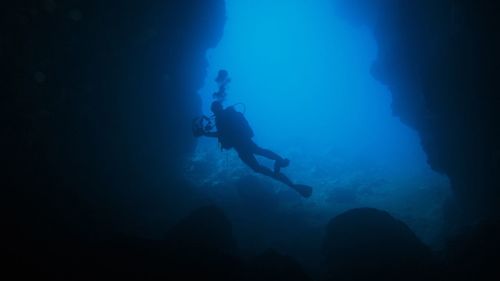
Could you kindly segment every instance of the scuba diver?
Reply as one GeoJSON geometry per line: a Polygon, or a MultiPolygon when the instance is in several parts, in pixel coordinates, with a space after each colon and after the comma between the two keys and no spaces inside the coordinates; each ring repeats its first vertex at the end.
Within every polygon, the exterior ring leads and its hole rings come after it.
{"type": "Polygon", "coordinates": [[[259,147],[252,139],[254,135],[253,131],[242,113],[236,110],[234,106],[224,108],[222,103],[226,96],[226,86],[230,82],[227,71],[221,69],[215,81],[219,84],[219,91],[213,94],[214,100],[211,106],[215,125],[214,127],[211,118],[204,116],[195,119],[193,125],[193,134],[197,137],[202,136],[218,138],[220,144],[223,149],[235,149],[240,159],[255,172],[265,175],[283,183],[290,187],[306,198],[311,196],[312,192],[312,187],[305,185],[295,184],[285,175],[281,172],[281,168],[287,167],[290,163],[290,161],[269,150],[259,147]],[[275,161],[274,166],[274,170],[260,164],[254,155],[262,156],[275,161]]]}

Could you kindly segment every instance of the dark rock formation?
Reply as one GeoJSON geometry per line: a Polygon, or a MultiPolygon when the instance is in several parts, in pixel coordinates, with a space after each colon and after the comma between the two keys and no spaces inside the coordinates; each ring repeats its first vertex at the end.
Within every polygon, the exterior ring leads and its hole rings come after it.
{"type": "Polygon", "coordinates": [[[232,233],[232,225],[221,209],[214,206],[199,208],[177,224],[168,233],[166,237],[166,246],[169,258],[169,270],[172,276],[181,276],[189,280],[241,280],[243,272],[243,263],[236,257],[237,251],[235,240],[232,233]]]}
{"type": "Polygon", "coordinates": [[[177,209],[194,198],[186,184],[176,179],[183,157],[195,146],[190,130],[190,119],[200,111],[199,98],[196,93],[204,78],[206,65],[205,50],[216,45],[222,34],[225,14],[223,0],[154,1],[145,2],[28,0],[24,1],[9,1],[1,12],[1,72],[2,158],[6,168],[2,174],[3,206],[14,211],[4,220],[13,237],[37,236],[41,238],[55,235],[66,236],[66,232],[81,233],[93,230],[119,229],[130,232],[156,232],[155,225],[164,225],[172,211],[172,203],[177,209]]]}
{"type": "Polygon", "coordinates": [[[190,130],[191,118],[200,111],[200,103],[196,92],[205,77],[205,51],[216,45],[222,34],[225,14],[224,0],[150,1],[131,1],[28,0],[6,2],[0,13],[0,81],[1,93],[0,110],[2,129],[0,134],[3,164],[0,203],[9,212],[2,212],[2,241],[9,241],[2,246],[2,255],[15,258],[15,264],[37,264],[44,259],[47,249],[67,249],[65,241],[83,241],[87,239],[115,237],[113,232],[146,235],[164,233],[166,227],[199,201],[188,185],[177,178],[184,157],[195,145],[190,130]]]}
{"type": "Polygon", "coordinates": [[[344,1],[345,9],[351,17],[359,21],[368,20],[374,28],[379,48],[379,55],[373,67],[373,75],[388,86],[393,96],[393,112],[404,122],[419,131],[424,149],[433,168],[448,175],[460,202],[460,208],[468,217],[497,217],[500,213],[500,193],[498,177],[500,170],[500,151],[499,97],[498,70],[500,66],[500,21],[497,11],[497,1],[490,0],[468,1],[443,0],[407,1],[387,0],[361,1],[344,1]]]}
{"type": "Polygon", "coordinates": [[[445,252],[446,254],[448,280],[500,280],[500,221],[493,221],[491,222],[485,222],[478,224],[463,232],[449,241],[448,245],[445,252]]]}
{"type": "Polygon", "coordinates": [[[323,248],[328,268],[329,280],[424,280],[427,275],[432,268],[432,255],[430,251],[403,222],[395,219],[386,212],[373,209],[365,208],[350,210],[332,219],[328,224],[323,248]]]}
{"type": "Polygon", "coordinates": [[[301,281],[305,281],[312,280],[302,269],[300,265],[291,257],[282,255],[273,250],[269,250],[264,253],[252,259],[247,266],[247,272],[244,280],[248,280],[271,281],[278,280],[301,281]]]}
{"type": "Polygon", "coordinates": [[[187,217],[179,222],[173,229],[169,231],[166,237],[169,247],[186,251],[186,249],[192,249],[208,251],[217,251],[223,253],[236,253],[236,244],[232,236],[232,228],[231,223],[222,210],[214,206],[210,206],[201,208],[192,213],[187,217]]]}
{"type": "Polygon", "coordinates": [[[42,280],[173,280],[181,276],[187,280],[241,280],[244,273],[244,267],[242,261],[237,257],[230,223],[221,210],[215,207],[205,207],[195,211],[177,224],[170,230],[164,240],[153,240],[121,235],[113,235],[107,238],[51,241],[41,244],[35,244],[29,248],[20,248],[11,255],[6,255],[2,253],[4,257],[8,257],[8,268],[2,272],[2,277],[5,273],[9,280],[14,276],[20,278],[15,280],[35,279],[42,280]],[[16,274],[9,276],[9,271],[16,274]]]}

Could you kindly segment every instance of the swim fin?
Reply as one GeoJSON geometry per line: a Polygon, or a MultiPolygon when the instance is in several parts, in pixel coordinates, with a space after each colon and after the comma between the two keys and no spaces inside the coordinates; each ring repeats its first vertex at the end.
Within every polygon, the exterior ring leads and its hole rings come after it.
{"type": "Polygon", "coordinates": [[[294,189],[305,198],[309,198],[312,194],[312,187],[305,185],[297,184],[295,184],[291,187],[294,189]]]}

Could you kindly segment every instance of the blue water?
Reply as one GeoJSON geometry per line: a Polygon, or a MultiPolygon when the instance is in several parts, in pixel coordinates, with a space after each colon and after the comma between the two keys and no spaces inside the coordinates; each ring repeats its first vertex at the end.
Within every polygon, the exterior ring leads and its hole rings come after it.
{"type": "MultiPolygon", "coordinates": [[[[216,48],[206,53],[209,64],[207,79],[199,93],[203,100],[203,111],[208,115],[213,92],[218,88],[213,80],[220,69],[227,69],[232,80],[229,86],[226,104],[243,103],[239,108],[245,115],[254,130],[256,143],[290,159],[291,166],[283,170],[292,180],[314,186],[314,193],[310,199],[304,200],[285,186],[258,175],[280,199],[280,205],[300,211],[310,224],[322,225],[334,215],[351,208],[365,206],[381,208],[408,223],[425,242],[432,243],[437,239],[443,221],[441,209],[450,192],[447,178],[432,171],[426,162],[426,156],[421,147],[418,134],[401,123],[391,112],[391,97],[388,89],[371,77],[370,68],[377,55],[377,44],[369,26],[353,26],[343,20],[330,0],[227,0],[227,19],[224,36],[216,48]]],[[[235,197],[234,182],[243,177],[255,174],[241,163],[233,151],[221,152],[215,139],[200,139],[196,152],[187,165],[187,175],[199,188],[216,202],[230,208],[237,209],[233,201],[235,197]]],[[[268,160],[261,159],[262,163],[272,165],[268,160]]]]}

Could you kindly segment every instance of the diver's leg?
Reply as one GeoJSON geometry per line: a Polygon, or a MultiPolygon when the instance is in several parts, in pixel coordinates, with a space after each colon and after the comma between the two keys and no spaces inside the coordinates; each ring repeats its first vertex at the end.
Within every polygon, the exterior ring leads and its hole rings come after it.
{"type": "Polygon", "coordinates": [[[279,173],[281,168],[283,167],[287,167],[288,166],[290,161],[287,159],[283,158],[270,150],[261,148],[255,144],[253,149],[255,154],[266,157],[267,158],[275,161],[274,167],[274,171],[277,175],[279,173]]]}
{"type": "Polygon", "coordinates": [[[254,149],[254,153],[258,155],[263,156],[269,159],[279,161],[283,160],[284,159],[277,154],[267,149],[264,149],[256,145],[254,149]]]}
{"type": "Polygon", "coordinates": [[[241,153],[241,152],[238,153],[241,160],[247,165],[254,171],[270,177],[283,183],[290,187],[306,198],[310,197],[312,193],[312,188],[306,185],[294,184],[287,176],[282,173],[276,173],[272,171],[268,168],[259,164],[252,152],[246,152],[241,153]]]}
{"type": "Polygon", "coordinates": [[[246,152],[238,152],[238,154],[241,160],[254,171],[263,174],[267,176],[272,176],[273,172],[268,168],[259,164],[253,153],[245,151],[246,152]]]}
{"type": "Polygon", "coordinates": [[[281,173],[276,173],[274,172],[270,169],[266,167],[259,164],[255,157],[253,153],[249,152],[238,152],[239,156],[242,161],[254,171],[261,174],[271,177],[291,187],[294,185],[288,177],[281,173]]]}

